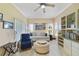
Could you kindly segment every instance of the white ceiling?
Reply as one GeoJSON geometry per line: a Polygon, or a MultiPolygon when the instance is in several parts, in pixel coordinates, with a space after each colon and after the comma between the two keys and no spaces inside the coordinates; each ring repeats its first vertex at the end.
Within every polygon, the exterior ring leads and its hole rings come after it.
{"type": "Polygon", "coordinates": [[[55,6],[54,8],[50,7],[46,7],[46,13],[43,13],[43,10],[41,8],[37,11],[35,13],[34,9],[38,7],[38,4],[36,3],[14,3],[16,4],[12,4],[22,13],[23,13],[24,16],[28,18],[51,18],[56,16],[60,13],[71,4],[67,3],[55,3],[54,2],[55,6]]]}

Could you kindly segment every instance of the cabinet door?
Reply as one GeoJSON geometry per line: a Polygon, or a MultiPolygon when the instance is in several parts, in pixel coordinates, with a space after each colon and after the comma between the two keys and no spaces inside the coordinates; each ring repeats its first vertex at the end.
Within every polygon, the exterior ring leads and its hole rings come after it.
{"type": "MultiPolygon", "coordinates": [[[[78,35],[79,34],[79,30],[78,30],[75,32],[76,34],[75,34],[75,37],[77,37],[77,38],[74,38],[74,41],[72,41],[72,54],[73,56],[79,56],[79,35],[78,35]],[[78,36],[78,37],[77,37],[78,36]]],[[[79,29],[79,8],[77,12],[77,29],[79,29]]]]}
{"type": "Polygon", "coordinates": [[[77,15],[77,27],[79,30],[79,10],[78,8],[77,15]]]}
{"type": "Polygon", "coordinates": [[[75,13],[73,13],[69,15],[67,17],[67,28],[75,28],[75,13]]]}
{"type": "Polygon", "coordinates": [[[64,49],[66,54],[70,56],[73,55],[71,53],[72,49],[71,44],[72,43],[71,40],[67,39],[64,39],[64,49]]]}
{"type": "Polygon", "coordinates": [[[0,27],[2,30],[3,26],[3,22],[0,22],[0,27]]]}
{"type": "Polygon", "coordinates": [[[75,56],[79,56],[79,43],[78,42],[72,41],[72,55],[75,56]]]}

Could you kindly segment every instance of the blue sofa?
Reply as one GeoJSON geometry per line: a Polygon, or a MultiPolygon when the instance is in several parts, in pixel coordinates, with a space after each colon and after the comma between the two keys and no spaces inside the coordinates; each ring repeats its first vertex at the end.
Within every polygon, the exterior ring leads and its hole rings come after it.
{"type": "Polygon", "coordinates": [[[32,42],[30,38],[30,34],[22,34],[21,37],[21,49],[25,49],[33,47],[32,46],[32,42]]]}

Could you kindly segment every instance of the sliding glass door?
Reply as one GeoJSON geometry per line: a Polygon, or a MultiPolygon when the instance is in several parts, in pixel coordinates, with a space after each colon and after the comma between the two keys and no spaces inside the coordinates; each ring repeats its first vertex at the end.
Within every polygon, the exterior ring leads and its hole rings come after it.
{"type": "Polygon", "coordinates": [[[17,20],[15,20],[15,29],[16,35],[15,33],[15,38],[17,42],[20,40],[20,36],[22,32],[22,25],[21,21],[17,20]]]}

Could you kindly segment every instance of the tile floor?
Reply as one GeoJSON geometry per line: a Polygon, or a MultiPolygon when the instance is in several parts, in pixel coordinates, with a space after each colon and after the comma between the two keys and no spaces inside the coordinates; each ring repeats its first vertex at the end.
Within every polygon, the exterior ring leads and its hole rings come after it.
{"type": "Polygon", "coordinates": [[[56,40],[53,40],[48,43],[50,43],[49,46],[50,44],[49,49],[49,53],[47,54],[42,55],[35,52],[33,47],[29,50],[21,51],[23,52],[18,52],[12,56],[66,56],[66,54],[64,52],[63,48],[59,46],[58,45],[56,40]]]}

